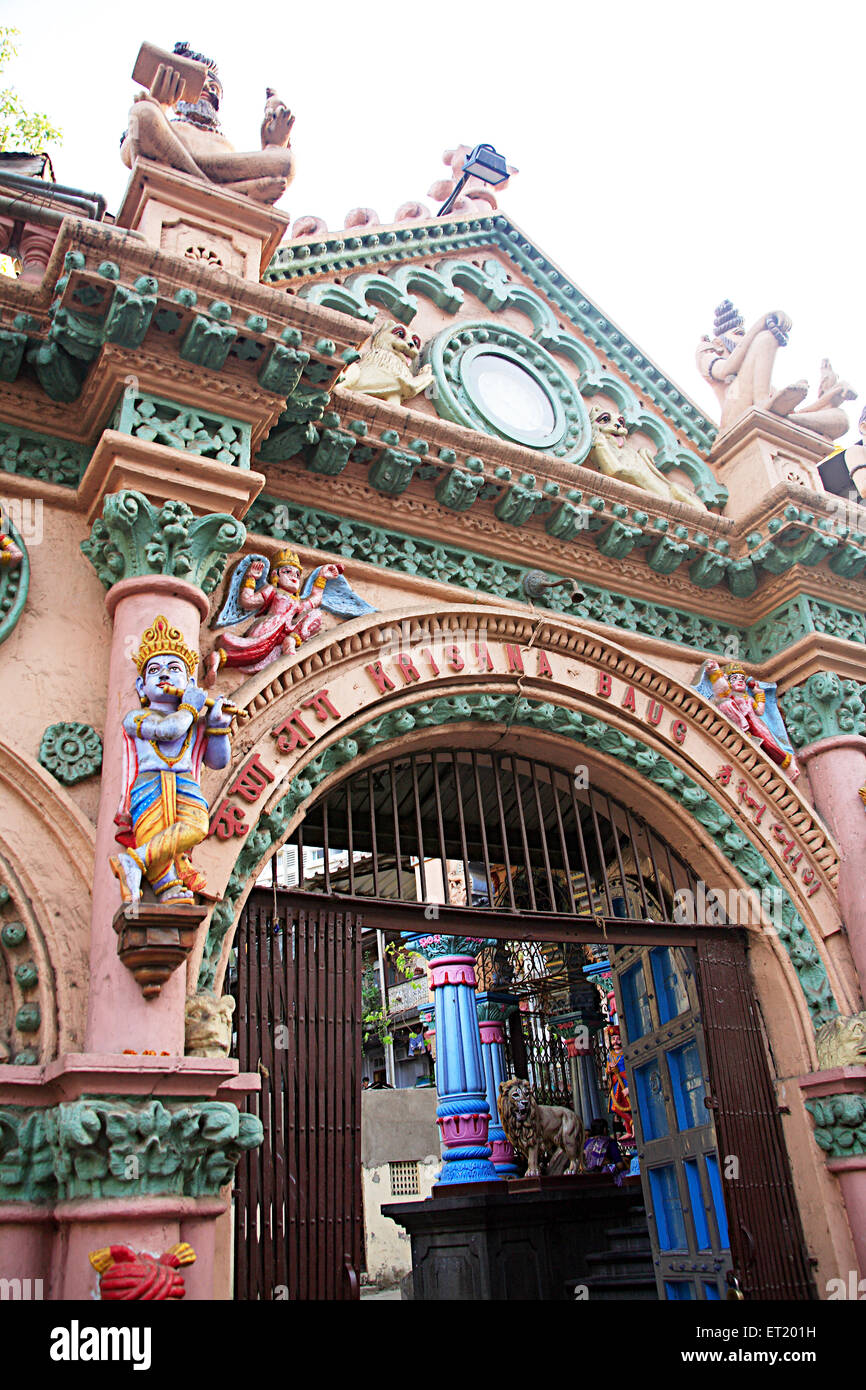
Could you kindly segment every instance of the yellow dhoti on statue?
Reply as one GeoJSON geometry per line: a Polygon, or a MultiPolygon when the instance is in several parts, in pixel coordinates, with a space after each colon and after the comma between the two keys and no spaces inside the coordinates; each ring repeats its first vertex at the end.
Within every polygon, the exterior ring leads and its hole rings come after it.
{"type": "Polygon", "coordinates": [[[202,892],[206,884],[204,875],[194,869],[188,857],[189,851],[207,836],[209,827],[208,808],[196,781],[188,774],[154,770],[139,775],[132,790],[130,804],[134,845],[127,850],[159,895],[182,886],[193,892],[202,892]]]}

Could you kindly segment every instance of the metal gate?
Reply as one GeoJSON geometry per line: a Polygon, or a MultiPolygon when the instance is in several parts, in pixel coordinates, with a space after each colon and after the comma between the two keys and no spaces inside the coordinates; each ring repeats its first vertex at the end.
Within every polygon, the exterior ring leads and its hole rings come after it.
{"type": "Polygon", "coordinates": [[[356,1299],[359,1295],[362,1230],[360,1171],[360,916],[325,906],[311,910],[293,904],[289,893],[255,889],[248,899],[235,940],[236,963],[229,982],[236,989],[237,1054],[242,1071],[259,1071],[263,1089],[251,1102],[264,1124],[264,1144],[240,1158],[234,1197],[236,1299],[356,1299]]]}

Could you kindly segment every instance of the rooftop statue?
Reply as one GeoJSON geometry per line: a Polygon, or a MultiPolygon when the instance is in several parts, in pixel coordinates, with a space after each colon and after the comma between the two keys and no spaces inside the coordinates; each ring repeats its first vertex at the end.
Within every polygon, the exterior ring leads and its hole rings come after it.
{"type": "Polygon", "coordinates": [[[624,418],[604,405],[593,405],[590,411],[592,430],[592,445],[585,465],[595,467],[604,475],[618,479],[666,500],[672,500],[706,511],[705,504],[694,492],[666,477],[654,463],[651,451],[647,448],[637,448],[628,441],[628,431],[624,418]]]}
{"type": "Polygon", "coordinates": [[[144,50],[166,61],[157,61],[148,90],[138,93],[130,111],[128,129],[121,144],[121,159],[130,168],[139,156],[261,203],[273,204],[280,198],[294,175],[293,157],[288,148],[294,116],[271,88],[267,89],[264,117],[261,128],[262,151],[237,152],[223,136],[217,115],[223,90],[215,62],[191,50],[186,43],[175,44],[174,54],[183,60],[182,70],[171,63],[171,56],[145,46],[144,50]],[[205,68],[204,86],[199,99],[192,103],[183,100],[191,60],[205,68]]]}
{"type": "Polygon", "coordinates": [[[747,332],[743,331],[744,320],[727,299],[715,310],[714,337],[704,336],[697,347],[696,358],[699,370],[713,388],[721,407],[720,433],[724,433],[753,408],[761,409],[780,416],[801,427],[830,439],[838,438],[847,432],[849,423],[841,403],[856,398],[856,391],[835,373],[827,359],[822,360],[818,396],[811,405],[802,405],[809,391],[808,381],[801,380],[777,391],[773,388],[771,379],[776,353],[787,344],[792,321],[783,311],[771,311],[760,318],[747,332]]]}
{"type": "Polygon", "coordinates": [[[426,389],[432,383],[433,373],[429,363],[417,371],[421,344],[417,336],[410,336],[402,325],[388,321],[377,330],[358,361],[349,366],[340,380],[340,385],[399,406],[426,389]]]}

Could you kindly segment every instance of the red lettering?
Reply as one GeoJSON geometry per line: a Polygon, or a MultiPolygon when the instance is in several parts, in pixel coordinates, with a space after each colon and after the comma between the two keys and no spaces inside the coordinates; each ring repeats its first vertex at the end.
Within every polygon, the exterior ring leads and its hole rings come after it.
{"type": "Polygon", "coordinates": [[[459,649],[456,645],[452,645],[445,648],[445,658],[454,671],[460,672],[464,667],[464,662],[459,649]]]}
{"type": "Polygon", "coordinates": [[[427,648],[424,649],[422,654],[428,662],[434,676],[438,676],[440,673],[440,669],[436,663],[431,649],[427,648]]]}
{"type": "Polygon", "coordinates": [[[622,701],[622,707],[636,713],[636,704],[634,687],[630,685],[627,688],[622,701]]]}
{"type": "Polygon", "coordinates": [[[654,725],[658,725],[664,712],[664,708],[660,702],[650,699],[647,714],[647,719],[650,724],[654,725]]]}
{"type": "Polygon", "coordinates": [[[395,657],[395,664],[398,666],[406,684],[420,680],[420,674],[409,656],[401,654],[395,657]]]}
{"type": "Polygon", "coordinates": [[[298,711],[293,711],[277,726],[271,732],[272,736],[276,738],[278,751],[285,754],[292,752],[296,747],[304,747],[313,740],[314,736],[313,732],[305,722],[298,711]]]}
{"type": "Polygon", "coordinates": [[[538,661],[537,676],[542,677],[547,677],[552,678],[552,669],[547,654],[543,651],[538,651],[538,661]]]}
{"type": "Polygon", "coordinates": [[[679,744],[683,744],[687,733],[687,726],[684,721],[677,719],[673,721],[671,730],[673,739],[679,744]]]}
{"type": "Polygon", "coordinates": [[[610,674],[606,672],[598,672],[598,677],[597,694],[607,699],[611,694],[612,688],[612,682],[610,674]]]}
{"type": "Polygon", "coordinates": [[[508,666],[508,670],[517,673],[524,674],[524,670],[522,654],[520,647],[512,644],[505,644],[505,652],[508,666]]]}
{"type": "Polygon", "coordinates": [[[251,804],[258,799],[268,783],[274,781],[274,775],[261,762],[259,754],[254,754],[243,767],[238,776],[228,789],[230,795],[238,795],[251,804]]]}
{"type": "Polygon", "coordinates": [[[339,712],[330,700],[327,687],[306,700],[302,701],[302,708],[312,709],[320,722],[326,722],[329,715],[335,718],[340,718],[339,712]]]}
{"type": "Polygon", "coordinates": [[[375,683],[380,694],[383,694],[395,688],[395,684],[386,673],[380,660],[366,665],[366,669],[375,683]]]}
{"type": "Polygon", "coordinates": [[[485,643],[476,643],[474,646],[474,652],[478,666],[489,671],[494,669],[492,658],[485,643]]]}
{"type": "Polygon", "coordinates": [[[212,817],[209,828],[209,836],[215,835],[222,840],[246,834],[250,828],[245,821],[245,813],[243,808],[224,799],[212,817]]]}

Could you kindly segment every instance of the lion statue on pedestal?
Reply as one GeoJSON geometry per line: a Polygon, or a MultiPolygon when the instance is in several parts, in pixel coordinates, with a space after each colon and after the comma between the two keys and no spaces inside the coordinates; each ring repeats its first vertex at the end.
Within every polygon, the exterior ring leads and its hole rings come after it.
{"type": "Polygon", "coordinates": [[[705,504],[693,491],[666,477],[654,463],[652,454],[648,448],[634,446],[629,442],[627,425],[623,417],[604,405],[593,405],[590,411],[592,442],[589,454],[584,466],[595,466],[601,473],[637,487],[661,499],[680,502],[697,509],[707,511],[705,504]]]}
{"type": "Polygon", "coordinates": [[[417,335],[409,335],[402,325],[389,321],[374,330],[370,344],[357,361],[348,367],[338,383],[345,388],[372,396],[392,404],[399,405],[424,391],[433,381],[432,368],[427,364],[418,371],[421,342],[417,335]]]}
{"type": "Polygon", "coordinates": [[[539,1177],[539,1162],[542,1152],[552,1157],[560,1153],[567,1159],[566,1176],[583,1171],[584,1124],[574,1111],[562,1106],[548,1106],[538,1104],[528,1080],[512,1079],[499,1084],[497,1105],[504,1130],[514,1149],[527,1159],[526,1177],[539,1177]]]}

